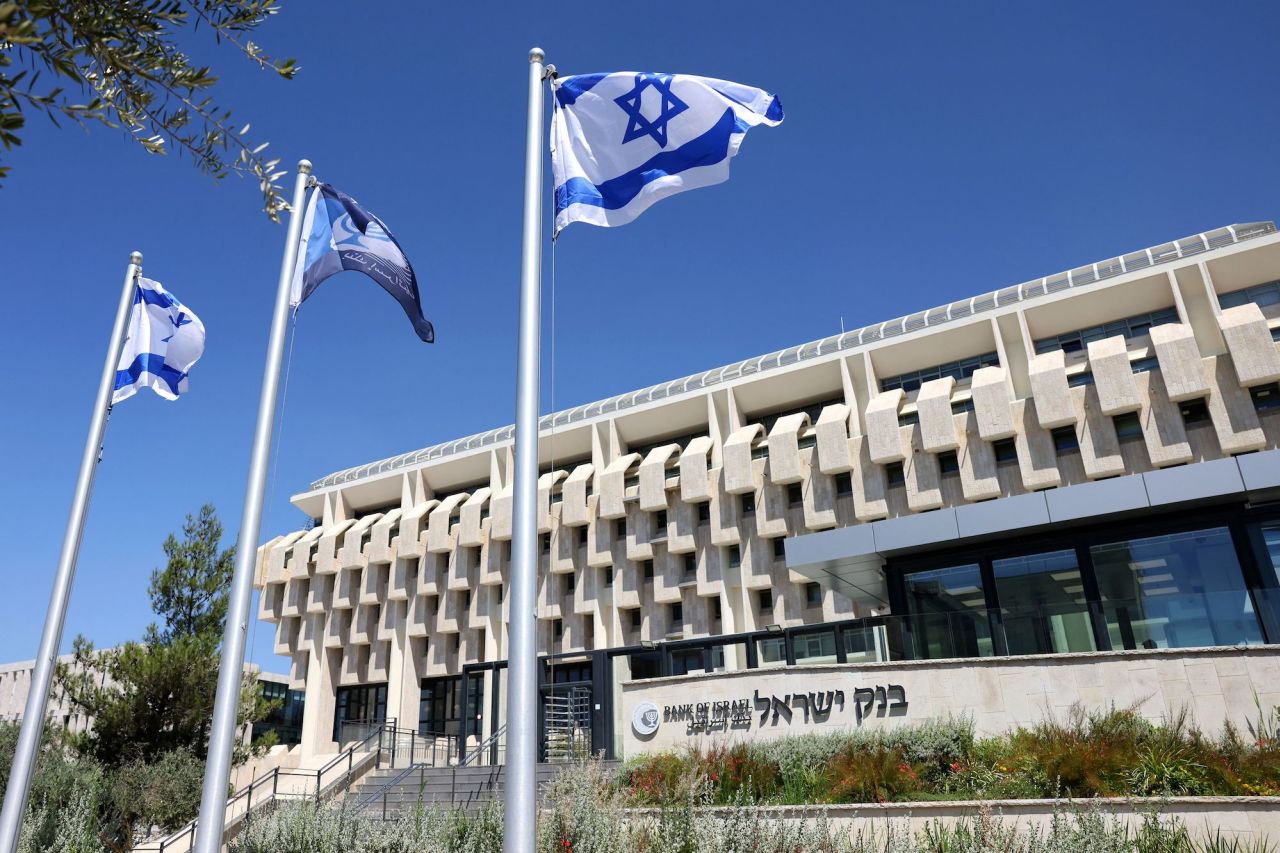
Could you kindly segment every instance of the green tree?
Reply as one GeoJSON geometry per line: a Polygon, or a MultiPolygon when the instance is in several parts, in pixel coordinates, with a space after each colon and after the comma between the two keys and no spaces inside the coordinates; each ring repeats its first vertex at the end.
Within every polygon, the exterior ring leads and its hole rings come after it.
{"type": "MultiPolygon", "coordinates": [[[[231,112],[215,103],[210,93],[218,79],[211,68],[195,64],[177,45],[203,26],[218,43],[227,42],[262,69],[291,80],[299,69],[294,59],[275,60],[247,37],[280,9],[274,0],[0,0],[0,143],[7,152],[19,144],[28,113],[44,114],[57,125],[62,118],[83,126],[94,123],[120,129],[151,154],[164,154],[173,147],[189,157],[202,172],[220,179],[231,173],[255,178],[263,195],[265,212],[275,221],[287,205],[277,181],[286,173],[277,169],[280,160],[263,157],[267,144],[253,145],[246,136],[250,125],[237,129],[231,122],[231,112]]],[[[9,169],[0,163],[0,179],[9,169]]]]}
{"type": "MultiPolygon", "coordinates": [[[[171,534],[163,544],[168,563],[152,573],[149,591],[154,611],[161,621],[148,627],[143,641],[100,652],[82,636],[75,639],[73,663],[58,665],[58,685],[73,708],[93,721],[85,733],[65,735],[77,754],[102,766],[106,776],[105,795],[97,808],[101,841],[113,850],[127,850],[138,827],[177,828],[196,814],[219,670],[219,648],[226,615],[234,549],[221,549],[222,527],[212,506],[205,505],[196,516],[187,516],[181,539],[171,534]]],[[[264,719],[277,704],[266,700],[252,675],[242,677],[240,726],[264,719]]],[[[276,743],[272,732],[253,744],[238,743],[233,760],[238,763],[276,743]]]]}
{"type": "Polygon", "coordinates": [[[171,533],[162,545],[167,561],[164,570],[156,569],[151,576],[149,590],[153,610],[164,622],[164,628],[152,625],[147,633],[165,644],[183,637],[218,637],[225,621],[229,588],[234,569],[235,547],[219,550],[223,529],[212,505],[205,504],[195,518],[188,516],[184,525],[182,542],[171,533]]]}

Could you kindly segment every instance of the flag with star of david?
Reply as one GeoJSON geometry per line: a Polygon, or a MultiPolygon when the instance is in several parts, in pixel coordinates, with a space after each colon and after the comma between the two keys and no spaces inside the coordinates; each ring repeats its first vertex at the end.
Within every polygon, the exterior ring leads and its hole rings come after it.
{"type": "Polygon", "coordinates": [[[196,315],[157,282],[139,277],[134,286],[134,299],[125,340],[118,363],[112,398],[112,405],[134,395],[140,388],[150,388],[165,399],[174,400],[187,389],[188,372],[205,350],[206,328],[196,315]]]}
{"type": "Polygon", "coordinates": [[[312,294],[323,281],[344,270],[359,271],[372,279],[400,303],[421,341],[434,343],[434,328],[424,315],[415,272],[403,250],[382,221],[365,209],[351,197],[326,183],[320,183],[312,192],[302,223],[302,237],[291,289],[290,303],[295,309],[312,294]]]}
{"type": "Polygon", "coordinates": [[[656,201],[681,192],[722,182],[729,178],[729,160],[736,154],[747,129],[758,124],[776,126],[784,120],[779,98],[763,90],[731,82],[692,75],[621,72],[569,76],[555,80],[551,141],[555,196],[555,233],[575,220],[605,227],[628,224],[656,201]]]}

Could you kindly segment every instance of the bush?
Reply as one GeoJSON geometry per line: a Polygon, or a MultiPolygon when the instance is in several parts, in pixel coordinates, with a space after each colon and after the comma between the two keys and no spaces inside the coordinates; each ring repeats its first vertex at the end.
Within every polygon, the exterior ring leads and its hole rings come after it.
{"type": "Polygon", "coordinates": [[[893,728],[802,735],[770,741],[696,748],[634,759],[627,764],[616,783],[632,803],[654,805],[682,802],[695,781],[704,779],[710,804],[734,803],[742,794],[753,801],[779,804],[863,802],[904,800],[1057,798],[1062,797],[1219,795],[1280,796],[1280,708],[1260,717],[1247,738],[1229,725],[1218,739],[1207,738],[1181,715],[1161,724],[1152,723],[1130,708],[1087,714],[1076,707],[1062,719],[1052,719],[996,737],[976,739],[972,719],[958,717],[893,728]]]}

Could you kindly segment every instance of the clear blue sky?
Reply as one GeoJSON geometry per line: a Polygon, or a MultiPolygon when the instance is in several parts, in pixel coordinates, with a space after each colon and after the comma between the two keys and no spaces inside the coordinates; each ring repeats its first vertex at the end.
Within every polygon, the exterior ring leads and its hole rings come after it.
{"type": "MultiPolygon", "coordinates": [[[[267,536],[304,523],[288,497],[329,472],[512,421],[527,49],[539,44],[564,73],[621,70],[688,72],[731,79],[779,92],[788,114],[782,127],[752,130],[726,184],[666,200],[623,229],[569,228],[558,256],[556,406],[571,406],[812,339],[902,314],[1233,222],[1280,215],[1278,8],[1274,3],[879,3],[491,4],[283,0],[284,11],[254,38],[273,52],[299,58],[303,72],[291,84],[252,69],[236,54],[199,40],[196,55],[224,72],[218,96],[289,164],[310,157],[319,176],[352,194],[389,224],[416,267],[438,344],[421,345],[394,300],[355,272],[327,282],[301,312],[276,485],[268,494],[267,536]]],[[[164,537],[204,501],[214,502],[235,536],[283,230],[260,215],[256,188],[246,181],[211,182],[175,156],[156,159],[107,129],[56,131],[36,118],[0,192],[6,302],[0,357],[11,377],[0,424],[0,536],[7,582],[0,603],[0,660],[29,659],[35,651],[117,291],[130,249],[146,253],[146,269],[198,312],[208,327],[208,349],[177,404],[144,393],[120,406],[113,417],[85,536],[66,639],[81,631],[103,646],[138,636],[151,617],[145,589],[164,537]]],[[[287,665],[271,658],[271,626],[259,626],[251,653],[270,669],[287,665]]]]}

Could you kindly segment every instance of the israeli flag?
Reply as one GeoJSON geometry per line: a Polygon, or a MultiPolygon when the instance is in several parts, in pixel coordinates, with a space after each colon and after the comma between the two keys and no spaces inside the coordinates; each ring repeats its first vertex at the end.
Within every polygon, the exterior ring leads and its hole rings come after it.
{"type": "Polygon", "coordinates": [[[150,388],[165,399],[176,400],[188,387],[188,372],[203,354],[206,337],[205,327],[198,317],[155,281],[139,277],[135,285],[135,295],[126,338],[118,365],[112,400],[113,405],[131,396],[141,388],[150,388]]]}
{"type": "Polygon", "coordinates": [[[312,193],[302,224],[302,239],[291,292],[291,305],[295,308],[308,298],[325,279],[344,270],[359,271],[371,278],[399,302],[411,321],[419,338],[426,343],[434,342],[433,325],[425,319],[415,273],[404,252],[384,224],[349,196],[322,182],[312,193]]]}
{"type": "Polygon", "coordinates": [[[729,176],[729,165],[749,127],[761,124],[776,126],[784,120],[779,98],[763,90],[731,82],[692,75],[622,72],[578,75],[555,80],[551,146],[555,189],[556,233],[575,220],[606,227],[628,224],[658,200],[688,190],[724,182],[729,176]]]}

